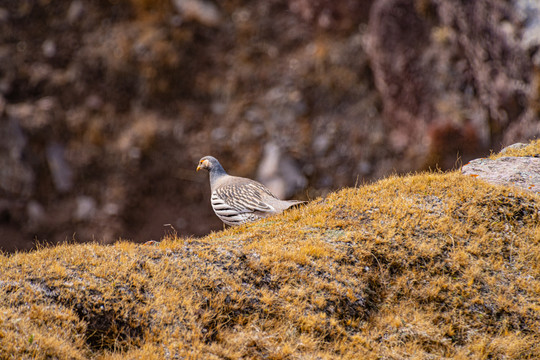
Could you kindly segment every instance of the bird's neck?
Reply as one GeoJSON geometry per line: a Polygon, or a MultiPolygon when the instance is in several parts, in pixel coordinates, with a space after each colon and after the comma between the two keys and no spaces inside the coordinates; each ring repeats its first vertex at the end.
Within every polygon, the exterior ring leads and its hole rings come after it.
{"type": "Polygon", "coordinates": [[[217,181],[223,176],[227,175],[227,174],[224,169],[221,166],[219,167],[214,168],[209,172],[211,189],[213,192],[215,184],[217,184],[217,181]]]}

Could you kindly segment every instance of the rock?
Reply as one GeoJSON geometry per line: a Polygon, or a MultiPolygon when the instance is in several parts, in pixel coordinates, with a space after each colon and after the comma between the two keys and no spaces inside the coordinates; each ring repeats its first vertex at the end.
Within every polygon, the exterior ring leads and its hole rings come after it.
{"type": "Polygon", "coordinates": [[[536,157],[502,157],[494,160],[486,158],[477,159],[470,162],[461,169],[464,175],[476,176],[490,183],[502,185],[513,185],[532,192],[540,193],[540,158],[536,157]]]}
{"type": "Polygon", "coordinates": [[[99,96],[95,94],[88,96],[85,100],[85,105],[91,110],[96,111],[100,110],[103,106],[104,103],[102,98],[99,96]]]}
{"type": "Polygon", "coordinates": [[[540,66],[540,52],[536,50],[540,45],[540,3],[535,0],[519,0],[514,2],[523,23],[523,30],[521,41],[522,44],[525,49],[530,49],[534,53],[533,60],[536,66],[540,66]]]}
{"type": "Polygon", "coordinates": [[[283,152],[279,146],[272,142],[265,144],[263,156],[257,172],[257,179],[264,184],[277,196],[282,199],[288,198],[304,188],[307,184],[307,180],[291,157],[283,152]]]}
{"type": "Polygon", "coordinates": [[[66,19],[71,25],[80,19],[84,12],[84,5],[83,1],[77,0],[73,0],[68,9],[66,19]]]}
{"type": "Polygon", "coordinates": [[[217,7],[212,3],[206,1],[196,0],[174,0],[173,3],[178,11],[179,11],[186,20],[193,20],[198,22],[204,25],[212,27],[219,25],[221,21],[221,15],[217,7]]]}
{"type": "Polygon", "coordinates": [[[96,201],[92,197],[86,196],[79,196],[76,200],[76,207],[75,211],[74,218],[79,221],[87,221],[93,218],[95,214],[96,210],[96,201]]]}
{"type": "MultiPolygon", "coordinates": [[[[537,99],[532,59],[529,55],[534,48],[528,49],[520,45],[519,8],[501,0],[481,0],[458,3],[439,1],[418,2],[406,0],[381,0],[375,2],[371,10],[366,40],[366,48],[371,61],[375,83],[381,97],[385,124],[388,130],[390,149],[395,153],[402,154],[408,166],[412,163],[429,166],[440,165],[444,168],[452,168],[457,152],[462,159],[474,159],[478,154],[501,144],[515,142],[524,133],[529,140],[538,135],[537,118],[531,119],[528,109],[537,99]],[[512,137],[507,137],[505,133],[512,126],[517,126],[512,137]]],[[[527,14],[528,28],[534,33],[535,13],[529,11],[537,1],[519,0],[519,5],[527,14]]]]}
{"type": "Polygon", "coordinates": [[[223,127],[217,127],[214,129],[212,129],[211,134],[211,138],[215,141],[223,141],[227,136],[227,129],[226,129],[223,127]]]}
{"type": "Polygon", "coordinates": [[[120,207],[119,205],[115,203],[109,202],[103,208],[103,212],[109,216],[115,216],[119,214],[120,212],[120,207]]]}
{"type": "Polygon", "coordinates": [[[331,138],[329,134],[325,133],[324,133],[317,135],[314,140],[312,146],[314,152],[317,156],[321,156],[325,155],[327,151],[328,151],[332,144],[331,138]]]}
{"type": "Polygon", "coordinates": [[[56,55],[57,49],[55,41],[51,39],[48,39],[43,42],[42,47],[42,51],[44,56],[50,58],[54,57],[56,55]]]}
{"type": "Polygon", "coordinates": [[[528,144],[522,143],[516,143],[511,145],[510,145],[504,148],[500,151],[500,154],[504,154],[508,152],[510,150],[514,150],[521,149],[528,146],[528,144]]]}
{"type": "Polygon", "coordinates": [[[0,8],[0,23],[6,22],[9,18],[9,13],[6,9],[2,8],[0,8]]]}
{"type": "MultiPolygon", "coordinates": [[[[26,102],[15,104],[8,104],[6,107],[6,112],[9,118],[15,121],[17,121],[22,128],[32,131],[42,130],[48,126],[50,126],[60,118],[59,113],[62,111],[57,99],[51,96],[45,96],[36,101],[30,102],[26,102]]],[[[41,80],[45,74],[38,74],[45,70],[43,67],[39,67],[35,74],[37,76],[35,81],[41,80]]]]}
{"type": "Polygon", "coordinates": [[[26,209],[27,214],[28,218],[28,221],[30,228],[36,228],[45,223],[46,219],[46,214],[44,209],[42,205],[38,202],[34,200],[28,202],[26,209]]]}
{"type": "Polygon", "coordinates": [[[0,192],[21,198],[28,196],[33,192],[35,177],[34,172],[31,167],[25,160],[23,155],[27,146],[28,140],[17,121],[11,119],[7,120],[0,120],[0,170],[0,192]]]}
{"type": "Polygon", "coordinates": [[[52,143],[46,147],[46,154],[49,167],[55,188],[60,192],[67,192],[71,190],[73,186],[73,172],[70,166],[65,159],[64,154],[64,147],[57,143],[52,143]]]}

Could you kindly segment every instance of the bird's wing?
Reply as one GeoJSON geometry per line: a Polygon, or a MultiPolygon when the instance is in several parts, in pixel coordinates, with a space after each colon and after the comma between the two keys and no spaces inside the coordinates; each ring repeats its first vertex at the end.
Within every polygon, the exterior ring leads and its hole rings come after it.
{"type": "Polygon", "coordinates": [[[222,208],[225,210],[235,211],[239,213],[262,212],[274,212],[275,208],[263,200],[269,196],[275,199],[275,196],[263,185],[245,178],[245,181],[230,181],[232,182],[219,187],[212,193],[213,203],[214,207],[222,208]]]}

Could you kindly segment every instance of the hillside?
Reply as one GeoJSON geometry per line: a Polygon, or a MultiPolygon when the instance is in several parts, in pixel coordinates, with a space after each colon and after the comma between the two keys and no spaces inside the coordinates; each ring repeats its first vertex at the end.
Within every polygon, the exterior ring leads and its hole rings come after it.
{"type": "MultiPolygon", "coordinates": [[[[67,244],[0,257],[0,358],[117,359],[153,358],[158,359],[352,359],[365,358],[474,359],[535,358],[540,352],[540,207],[537,195],[515,188],[491,185],[476,178],[455,172],[393,176],[375,183],[342,190],[281,215],[246,226],[215,232],[203,238],[178,238],[173,234],[156,244],[140,245],[124,241],[113,245],[67,244]]],[[[539,155],[540,147],[538,140],[516,154],[539,155]]]]}

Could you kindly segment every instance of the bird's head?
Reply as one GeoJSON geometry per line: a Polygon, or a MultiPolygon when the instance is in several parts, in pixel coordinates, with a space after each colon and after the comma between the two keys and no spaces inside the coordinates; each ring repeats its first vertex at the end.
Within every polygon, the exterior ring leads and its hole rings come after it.
{"type": "Polygon", "coordinates": [[[210,171],[215,168],[221,168],[221,166],[216,158],[215,158],[211,156],[206,156],[202,158],[201,158],[198,165],[196,170],[198,171],[202,169],[204,169],[208,171],[210,171]]]}

